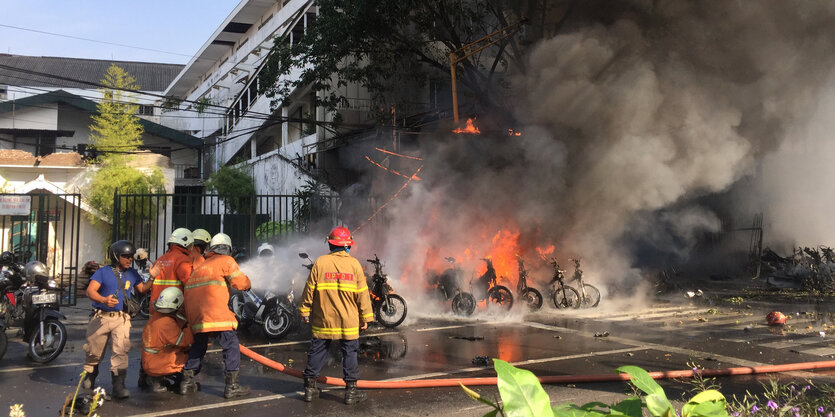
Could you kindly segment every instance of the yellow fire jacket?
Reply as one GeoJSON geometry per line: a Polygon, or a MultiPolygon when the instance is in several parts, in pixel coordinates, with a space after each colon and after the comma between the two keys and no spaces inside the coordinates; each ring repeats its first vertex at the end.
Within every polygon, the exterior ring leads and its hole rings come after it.
{"type": "Polygon", "coordinates": [[[204,262],[197,267],[186,282],[184,288],[184,303],[187,320],[194,333],[236,330],[238,323],[235,315],[228,307],[230,296],[229,286],[239,290],[248,290],[251,285],[250,279],[240,271],[235,260],[230,256],[209,252],[204,262]]]}
{"type": "Polygon", "coordinates": [[[359,262],[344,251],[337,251],[320,257],[315,261],[304,289],[301,305],[299,309],[301,316],[311,318],[311,322],[313,337],[321,339],[333,339],[354,340],[359,338],[359,328],[361,324],[373,321],[373,313],[368,289],[363,271],[359,262]]]}

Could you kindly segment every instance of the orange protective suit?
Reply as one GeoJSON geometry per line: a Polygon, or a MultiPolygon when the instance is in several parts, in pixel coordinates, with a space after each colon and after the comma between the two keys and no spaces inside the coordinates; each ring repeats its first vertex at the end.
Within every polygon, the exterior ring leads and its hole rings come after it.
{"type": "Polygon", "coordinates": [[[149,271],[153,281],[150,299],[150,311],[152,315],[159,314],[155,310],[153,306],[163,290],[169,287],[176,287],[183,291],[183,284],[189,277],[193,270],[192,257],[190,251],[183,247],[176,245],[171,245],[171,248],[166,253],[159,257],[149,271]]]}
{"type": "Polygon", "coordinates": [[[187,360],[189,348],[194,339],[192,331],[187,325],[185,318],[180,315],[158,314],[150,317],[144,328],[142,337],[143,349],[141,355],[141,362],[145,373],[151,376],[163,376],[181,372],[187,360]]]}
{"type": "Polygon", "coordinates": [[[228,307],[230,296],[229,286],[239,290],[248,290],[251,286],[250,279],[239,269],[236,261],[230,256],[209,252],[204,262],[193,271],[185,286],[184,293],[184,302],[187,319],[194,333],[236,330],[238,322],[234,314],[228,307]]]}

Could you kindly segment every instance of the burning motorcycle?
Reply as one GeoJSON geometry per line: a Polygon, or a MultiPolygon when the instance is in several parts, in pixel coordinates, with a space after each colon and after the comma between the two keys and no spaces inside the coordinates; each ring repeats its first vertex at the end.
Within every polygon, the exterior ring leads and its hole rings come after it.
{"type": "Polygon", "coordinates": [[[445,260],[451,264],[451,267],[444,271],[441,275],[435,276],[432,283],[435,287],[438,294],[445,300],[452,300],[452,310],[456,315],[469,316],[474,312],[476,304],[475,299],[472,294],[462,291],[459,283],[461,282],[462,270],[457,266],[455,258],[448,256],[445,260]]]}
{"type": "Polygon", "coordinates": [[[375,253],[375,258],[366,260],[375,266],[375,273],[371,278],[371,282],[369,286],[373,310],[377,321],[386,328],[394,328],[403,322],[406,316],[407,308],[405,301],[400,295],[395,294],[393,288],[389,285],[387,276],[383,271],[381,262],[375,253]]]}
{"type": "Polygon", "coordinates": [[[4,294],[0,301],[0,319],[7,325],[22,327],[24,341],[29,344],[28,355],[35,362],[44,363],[52,361],[62,352],[67,340],[67,331],[61,320],[66,320],[65,316],[59,312],[60,291],[56,282],[48,277],[45,266],[36,260],[25,265],[14,261],[13,255],[5,251],[0,257],[0,264],[3,268],[0,279],[0,294],[4,294]]]}
{"type": "Polygon", "coordinates": [[[527,282],[528,272],[521,257],[517,254],[517,260],[519,273],[518,277],[517,290],[521,299],[526,305],[531,312],[541,308],[543,301],[541,293],[535,288],[527,286],[527,282]]]}
{"type": "Polygon", "coordinates": [[[477,300],[481,301],[486,299],[490,302],[494,303],[506,310],[511,310],[513,303],[513,298],[512,294],[508,288],[498,284],[497,275],[491,259],[487,258],[480,258],[486,263],[487,269],[476,281],[477,285],[475,293],[477,300]]]}
{"type": "Polygon", "coordinates": [[[575,272],[574,270],[573,280],[577,282],[578,290],[581,300],[581,305],[584,307],[598,307],[600,300],[600,291],[592,285],[584,282],[583,277],[583,272],[580,266],[580,259],[571,258],[570,260],[574,263],[575,272]]]}

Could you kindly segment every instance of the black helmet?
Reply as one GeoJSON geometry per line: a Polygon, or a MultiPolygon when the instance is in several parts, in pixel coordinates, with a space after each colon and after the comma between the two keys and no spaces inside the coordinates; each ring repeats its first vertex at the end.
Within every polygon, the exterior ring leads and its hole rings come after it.
{"type": "Polygon", "coordinates": [[[120,255],[130,255],[131,259],[134,255],[136,250],[132,242],[125,240],[120,240],[115,242],[110,246],[108,251],[108,255],[112,263],[114,264],[118,263],[120,255]]]}
{"type": "Polygon", "coordinates": [[[31,261],[25,265],[24,272],[25,276],[30,280],[34,281],[36,277],[48,277],[48,273],[47,268],[42,262],[36,261],[31,261]]]}
{"type": "Polygon", "coordinates": [[[0,256],[0,265],[4,265],[9,266],[13,264],[14,262],[14,257],[12,253],[8,251],[4,251],[0,256]]]}

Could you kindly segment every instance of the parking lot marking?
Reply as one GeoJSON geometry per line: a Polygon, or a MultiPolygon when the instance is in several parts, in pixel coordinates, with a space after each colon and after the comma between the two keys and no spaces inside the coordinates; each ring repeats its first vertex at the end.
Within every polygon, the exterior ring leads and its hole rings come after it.
{"type": "Polygon", "coordinates": [[[275,395],[231,401],[227,400],[223,402],[211,404],[205,404],[197,406],[171,410],[161,411],[157,411],[149,413],[133,415],[129,417],[148,417],[174,415],[183,413],[203,411],[204,410],[214,409],[247,404],[288,398],[288,395],[284,394],[275,394],[275,395]]]}

